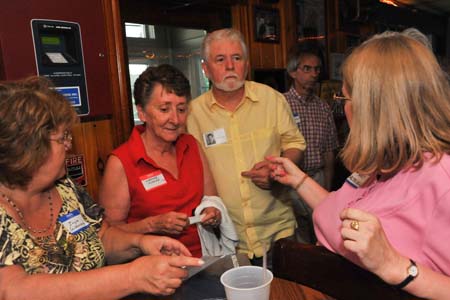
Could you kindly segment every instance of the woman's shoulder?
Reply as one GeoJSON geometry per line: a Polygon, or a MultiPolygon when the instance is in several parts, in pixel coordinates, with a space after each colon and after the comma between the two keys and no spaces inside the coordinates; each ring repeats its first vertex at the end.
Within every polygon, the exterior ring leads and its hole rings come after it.
{"type": "Polygon", "coordinates": [[[433,157],[428,152],[425,156],[424,166],[423,164],[422,169],[422,173],[428,176],[436,178],[440,178],[447,181],[450,177],[450,155],[445,153],[439,158],[433,157]]]}
{"type": "Polygon", "coordinates": [[[178,141],[179,142],[191,145],[195,144],[197,147],[197,139],[192,135],[188,133],[184,133],[180,135],[178,141]]]}

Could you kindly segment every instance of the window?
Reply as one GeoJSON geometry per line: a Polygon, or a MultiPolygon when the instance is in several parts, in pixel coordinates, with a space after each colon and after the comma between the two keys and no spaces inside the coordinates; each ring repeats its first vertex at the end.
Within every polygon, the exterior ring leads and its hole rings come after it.
{"type": "MultiPolygon", "coordinates": [[[[131,27],[130,31],[126,30],[128,56],[129,76],[131,87],[131,91],[133,91],[135,81],[144,70],[149,66],[156,66],[162,64],[171,64],[183,72],[190,82],[192,99],[209,90],[209,82],[202,70],[201,65],[200,50],[203,39],[206,34],[206,30],[202,30],[165,26],[161,26],[130,23],[126,23],[126,28],[131,27]]],[[[136,124],[140,123],[134,103],[134,99],[132,99],[131,104],[133,108],[134,122],[136,124]]]]}

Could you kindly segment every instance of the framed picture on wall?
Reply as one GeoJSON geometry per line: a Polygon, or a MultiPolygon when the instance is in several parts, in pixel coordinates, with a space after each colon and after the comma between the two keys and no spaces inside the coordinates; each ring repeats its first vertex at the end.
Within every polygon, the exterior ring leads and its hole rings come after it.
{"type": "Polygon", "coordinates": [[[325,45],[326,34],[325,11],[325,5],[324,0],[296,0],[297,20],[297,37],[299,41],[306,39],[315,39],[321,41],[325,45]]]}
{"type": "Polygon", "coordinates": [[[256,41],[260,42],[277,43],[280,41],[280,15],[278,9],[272,8],[267,8],[256,6],[254,6],[254,15],[255,33],[255,37],[256,41]]]}
{"type": "Polygon", "coordinates": [[[342,80],[341,71],[341,66],[344,60],[345,56],[343,53],[330,53],[330,79],[335,80],[342,80]]]}

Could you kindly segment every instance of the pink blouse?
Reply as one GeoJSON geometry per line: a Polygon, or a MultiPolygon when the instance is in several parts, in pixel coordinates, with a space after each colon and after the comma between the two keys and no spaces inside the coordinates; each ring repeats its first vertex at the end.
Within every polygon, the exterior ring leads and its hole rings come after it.
{"type": "Polygon", "coordinates": [[[445,154],[438,163],[431,161],[426,161],[420,170],[406,170],[385,181],[376,181],[366,187],[354,188],[347,182],[337,191],[330,194],[314,211],[313,215],[316,234],[319,242],[330,250],[339,253],[357,264],[361,264],[356,255],[344,248],[340,232],[341,222],[339,215],[342,210],[348,207],[356,208],[376,215],[379,219],[389,241],[398,252],[436,271],[450,276],[450,253],[449,249],[450,237],[450,156],[445,154]]]}

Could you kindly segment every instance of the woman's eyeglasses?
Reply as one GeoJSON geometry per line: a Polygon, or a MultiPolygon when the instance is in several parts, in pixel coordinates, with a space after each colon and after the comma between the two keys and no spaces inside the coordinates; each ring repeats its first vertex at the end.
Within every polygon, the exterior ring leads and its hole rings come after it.
{"type": "Polygon", "coordinates": [[[65,132],[64,130],[63,136],[59,138],[51,139],[49,140],[54,141],[60,144],[71,144],[73,137],[72,138],[72,133],[66,130],[65,132]]]}
{"type": "Polygon", "coordinates": [[[336,93],[336,91],[333,95],[333,100],[336,101],[351,101],[351,98],[346,97],[340,92],[336,93]]]}

